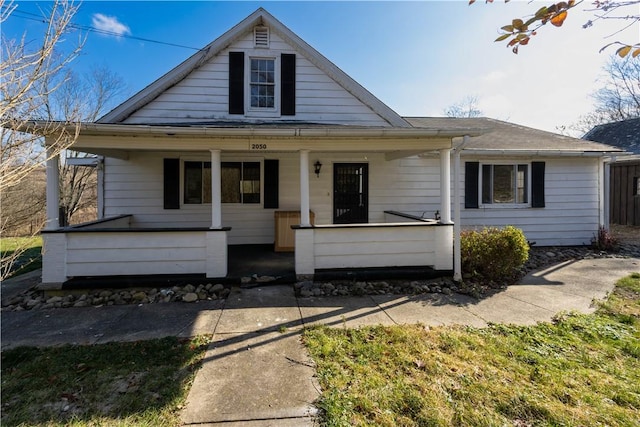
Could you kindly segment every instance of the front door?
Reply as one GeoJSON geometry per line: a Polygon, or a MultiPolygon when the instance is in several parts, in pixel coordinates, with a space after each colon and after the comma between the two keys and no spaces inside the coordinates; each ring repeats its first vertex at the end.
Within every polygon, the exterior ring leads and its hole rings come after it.
{"type": "Polygon", "coordinates": [[[334,163],[333,186],[334,186],[333,207],[333,223],[338,224],[361,223],[368,223],[368,164],[364,163],[334,163]]]}

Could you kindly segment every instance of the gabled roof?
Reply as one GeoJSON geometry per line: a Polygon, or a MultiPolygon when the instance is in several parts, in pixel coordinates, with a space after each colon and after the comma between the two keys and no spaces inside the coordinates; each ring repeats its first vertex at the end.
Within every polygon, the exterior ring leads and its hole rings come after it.
{"type": "Polygon", "coordinates": [[[458,128],[475,128],[488,130],[482,135],[471,137],[469,142],[465,147],[465,152],[476,152],[480,154],[504,154],[508,153],[517,154],[530,154],[543,155],[591,153],[595,155],[607,153],[619,153],[625,151],[619,148],[603,144],[565,136],[519,125],[488,118],[460,118],[404,117],[412,126],[420,128],[434,128],[447,129],[452,131],[458,128]]]}
{"type": "Polygon", "coordinates": [[[96,123],[120,123],[133,113],[151,102],[166,90],[179,82],[186,77],[193,71],[211,59],[257,25],[267,26],[285,40],[298,52],[333,79],[346,90],[395,127],[410,127],[408,123],[394,111],[368,91],[271,15],[264,8],[260,8],[208,45],[117,107],[99,119],[96,123]]]}
{"type": "Polygon", "coordinates": [[[636,118],[604,124],[596,126],[582,137],[586,140],[595,141],[612,145],[629,152],[640,154],[640,118],[636,118]]]}

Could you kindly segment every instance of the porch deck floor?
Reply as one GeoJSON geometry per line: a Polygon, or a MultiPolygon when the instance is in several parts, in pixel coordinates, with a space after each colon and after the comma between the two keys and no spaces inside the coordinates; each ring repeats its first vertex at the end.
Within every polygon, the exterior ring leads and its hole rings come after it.
{"type": "Polygon", "coordinates": [[[251,277],[270,276],[276,278],[278,283],[291,283],[295,282],[295,258],[293,252],[275,252],[272,245],[230,245],[228,248],[228,277],[239,280],[243,277],[251,277]]]}

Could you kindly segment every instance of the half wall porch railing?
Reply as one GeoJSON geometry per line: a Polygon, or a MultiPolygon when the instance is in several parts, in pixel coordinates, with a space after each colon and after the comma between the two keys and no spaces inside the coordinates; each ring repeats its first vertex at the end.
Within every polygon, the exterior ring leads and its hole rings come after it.
{"type": "Polygon", "coordinates": [[[318,269],[346,269],[392,267],[430,267],[436,270],[449,271],[453,270],[453,225],[440,223],[432,220],[422,221],[342,225],[319,225],[307,227],[295,226],[296,240],[295,263],[297,276],[312,276],[318,269]]]}
{"type": "Polygon", "coordinates": [[[43,231],[43,266],[42,281],[44,286],[56,286],[73,277],[133,275],[186,274],[203,274],[211,278],[219,278],[227,276],[227,235],[229,227],[217,229],[201,228],[166,228],[162,229],[130,228],[131,215],[125,215],[59,229],[43,231]]]}

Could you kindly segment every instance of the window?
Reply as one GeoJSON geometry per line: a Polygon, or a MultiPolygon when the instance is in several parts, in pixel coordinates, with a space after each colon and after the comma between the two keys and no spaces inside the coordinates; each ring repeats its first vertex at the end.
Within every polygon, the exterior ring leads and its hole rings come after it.
{"type": "Polygon", "coordinates": [[[275,108],[275,59],[266,59],[250,58],[250,106],[253,108],[275,108]]]}
{"type": "MultiPolygon", "coordinates": [[[[221,179],[222,203],[232,203],[255,204],[260,203],[260,162],[221,162],[221,179]]],[[[211,162],[184,161],[184,204],[204,204],[211,203],[211,162]]]]}
{"type": "Polygon", "coordinates": [[[229,52],[229,114],[276,117],[279,115],[284,116],[296,116],[296,54],[283,53],[279,56],[267,57],[269,51],[255,50],[245,56],[245,52],[229,52]]]}
{"type": "Polygon", "coordinates": [[[221,166],[222,190],[222,203],[234,203],[255,204],[260,203],[260,162],[223,162],[221,166]]]}
{"type": "Polygon", "coordinates": [[[211,162],[185,161],[184,164],[184,204],[196,204],[211,203],[211,162]]]}
{"type": "Polygon", "coordinates": [[[529,172],[528,164],[483,164],[482,169],[481,178],[482,182],[481,187],[481,199],[483,204],[528,204],[529,172]]]}

